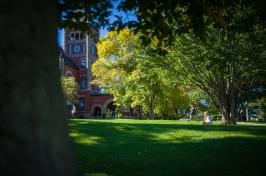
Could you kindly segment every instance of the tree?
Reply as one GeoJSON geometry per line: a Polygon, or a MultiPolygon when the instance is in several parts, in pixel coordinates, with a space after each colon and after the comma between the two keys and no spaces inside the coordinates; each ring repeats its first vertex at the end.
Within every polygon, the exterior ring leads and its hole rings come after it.
{"type": "Polygon", "coordinates": [[[63,28],[67,27],[68,28],[73,28],[88,32],[89,34],[91,31],[91,29],[97,29],[101,27],[109,25],[109,21],[108,17],[111,15],[111,11],[112,5],[110,0],[92,0],[94,1],[82,0],[77,1],[69,0],[57,0],[57,6],[59,13],[59,22],[58,27],[63,28]]]}
{"type": "Polygon", "coordinates": [[[178,82],[176,81],[165,79],[168,77],[166,71],[162,69],[158,65],[160,61],[160,56],[151,55],[150,50],[154,50],[157,42],[155,40],[152,44],[145,47],[140,43],[139,38],[140,35],[135,35],[126,28],[118,33],[115,31],[109,32],[105,38],[101,40],[98,46],[99,58],[92,66],[92,71],[95,77],[93,83],[108,88],[110,93],[113,95],[117,106],[127,106],[133,108],[137,108],[141,107],[142,111],[151,118],[154,118],[154,115],[159,116],[167,116],[174,115],[176,108],[185,102],[185,95],[182,94],[182,89],[178,86],[178,82]]]}
{"type": "Polygon", "coordinates": [[[228,24],[232,24],[232,16],[234,16],[234,8],[238,6],[242,8],[248,8],[253,9],[246,16],[230,27],[234,28],[237,31],[247,31],[251,29],[253,25],[259,21],[265,25],[266,17],[265,10],[262,8],[266,6],[266,1],[256,0],[230,0],[232,1],[224,0],[184,0],[180,1],[172,0],[148,0],[144,1],[126,0],[121,2],[118,7],[121,11],[128,12],[132,11],[135,13],[137,20],[133,20],[124,22],[119,18],[113,25],[118,28],[122,28],[126,26],[134,30],[143,34],[142,39],[149,43],[154,36],[163,44],[164,43],[171,44],[175,35],[185,33],[191,30],[198,36],[204,39],[206,27],[212,24],[220,28],[228,27],[228,24]]]}
{"type": "Polygon", "coordinates": [[[111,15],[113,6],[111,0],[95,0],[91,1],[81,0],[77,1],[67,0],[57,0],[57,5],[59,13],[59,25],[61,28],[68,27],[84,30],[90,30],[90,28],[99,28],[104,26],[108,26],[117,29],[122,29],[125,27],[132,29],[136,32],[142,32],[142,38],[149,42],[155,35],[158,40],[159,38],[159,43],[171,43],[175,35],[186,32],[192,29],[199,36],[203,36],[207,25],[214,24],[222,28],[231,23],[233,13],[228,13],[231,9],[237,6],[248,7],[254,10],[233,26],[237,30],[250,30],[254,24],[260,21],[265,25],[266,17],[264,8],[266,4],[266,2],[261,0],[195,0],[184,0],[180,1],[172,0],[148,0],[144,1],[128,0],[119,1],[118,3],[117,10],[133,14],[137,17],[132,20],[124,20],[122,16],[114,15],[118,18],[111,25],[108,17],[111,15]]]}
{"type": "Polygon", "coordinates": [[[92,68],[92,72],[95,78],[93,83],[103,87],[107,88],[109,93],[111,93],[114,97],[117,107],[121,107],[123,105],[128,105],[128,100],[123,96],[125,93],[125,81],[128,77],[128,73],[132,71],[136,65],[134,56],[135,54],[133,48],[134,42],[137,42],[136,37],[134,37],[132,33],[125,29],[125,30],[120,31],[119,35],[116,31],[109,32],[105,38],[101,40],[99,44],[97,45],[99,57],[97,61],[93,64],[92,68]]]}
{"type": "Polygon", "coordinates": [[[74,175],[74,163],[72,150],[68,134],[66,121],[64,117],[64,109],[62,92],[60,86],[60,74],[58,68],[58,56],[56,42],[56,21],[55,4],[51,1],[22,0],[15,4],[7,2],[1,2],[0,11],[0,16],[1,22],[0,29],[3,41],[0,46],[0,76],[1,80],[0,87],[0,97],[1,101],[0,106],[0,125],[1,137],[0,144],[1,148],[0,157],[0,165],[1,173],[8,175],[36,175],[43,176],[74,175]]]}
{"type": "Polygon", "coordinates": [[[71,77],[61,76],[61,83],[64,96],[66,101],[73,102],[71,103],[77,102],[79,86],[77,82],[76,83],[75,78],[70,76],[71,77]]]}
{"type": "Polygon", "coordinates": [[[180,75],[191,84],[197,86],[205,92],[219,110],[223,116],[223,123],[228,124],[235,124],[242,105],[248,101],[259,79],[261,74],[264,73],[265,64],[265,41],[266,33],[265,29],[260,26],[256,25],[251,32],[232,32],[227,30],[223,30],[212,27],[209,28],[206,34],[206,41],[204,42],[200,40],[192,33],[191,33],[176,37],[175,43],[169,55],[168,64],[173,66],[177,74],[180,75]]]}

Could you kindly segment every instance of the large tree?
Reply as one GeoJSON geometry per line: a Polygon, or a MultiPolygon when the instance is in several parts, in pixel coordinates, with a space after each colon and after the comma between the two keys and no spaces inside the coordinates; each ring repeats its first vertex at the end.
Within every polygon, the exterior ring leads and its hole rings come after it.
{"type": "Polygon", "coordinates": [[[165,61],[174,69],[177,74],[186,80],[191,84],[200,88],[206,93],[219,110],[223,116],[223,122],[226,124],[235,124],[240,112],[241,108],[253,95],[254,90],[258,84],[261,75],[265,73],[266,59],[265,61],[266,53],[265,51],[266,31],[262,26],[256,25],[251,32],[230,32],[232,31],[218,29],[211,26],[206,33],[206,41],[201,41],[192,33],[187,34],[176,37],[174,45],[169,53],[169,59],[165,61]]]}
{"type": "Polygon", "coordinates": [[[60,86],[60,74],[58,68],[58,56],[56,44],[56,14],[55,3],[48,1],[22,0],[15,4],[6,2],[1,2],[0,9],[0,15],[1,23],[0,28],[2,39],[0,46],[0,77],[1,81],[0,86],[0,122],[0,163],[1,173],[7,175],[49,176],[70,175],[74,175],[74,167],[72,150],[68,134],[66,121],[63,115],[64,109],[62,92],[60,86]]]}
{"type": "Polygon", "coordinates": [[[169,76],[167,70],[161,68],[159,63],[161,59],[160,56],[153,55],[150,51],[156,48],[156,40],[150,45],[144,46],[140,44],[139,37],[141,35],[135,35],[126,28],[118,33],[115,31],[109,32],[106,37],[102,39],[98,45],[99,58],[93,65],[92,70],[95,77],[94,82],[99,85],[108,88],[110,93],[114,96],[114,100],[118,106],[127,106],[132,108],[141,107],[142,111],[153,119],[154,115],[163,117],[174,115],[177,107],[185,103],[187,98],[183,93],[178,81],[169,76]]]}
{"type": "Polygon", "coordinates": [[[111,5],[110,1],[76,1],[68,0],[46,1],[38,2],[31,0],[22,0],[15,4],[6,1],[1,3],[0,8],[0,16],[1,22],[0,29],[3,39],[0,46],[0,76],[1,80],[0,87],[0,98],[2,101],[0,105],[1,121],[0,127],[1,137],[0,167],[3,173],[7,175],[74,175],[73,154],[68,136],[67,126],[64,115],[63,95],[60,86],[60,75],[58,69],[58,56],[56,42],[56,27],[72,27],[83,30],[89,29],[93,27],[97,28],[108,23],[109,9],[111,5]]]}

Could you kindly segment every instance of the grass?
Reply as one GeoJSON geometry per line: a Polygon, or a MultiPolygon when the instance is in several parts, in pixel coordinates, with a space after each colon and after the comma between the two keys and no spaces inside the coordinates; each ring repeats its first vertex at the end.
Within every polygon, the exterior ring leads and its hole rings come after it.
{"type": "Polygon", "coordinates": [[[211,175],[224,176],[263,175],[266,162],[266,125],[259,123],[242,123],[236,126],[222,126],[218,124],[214,124],[210,126],[205,126],[199,125],[199,122],[156,120],[69,120],[70,135],[75,141],[74,146],[76,153],[78,175],[87,176],[109,176],[114,175],[129,176],[133,175],[140,176],[158,176],[156,175],[169,176],[211,175]]]}

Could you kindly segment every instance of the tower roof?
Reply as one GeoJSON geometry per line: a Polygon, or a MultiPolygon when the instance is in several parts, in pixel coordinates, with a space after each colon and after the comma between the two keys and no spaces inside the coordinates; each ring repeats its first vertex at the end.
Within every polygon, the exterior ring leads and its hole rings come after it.
{"type": "Polygon", "coordinates": [[[59,57],[63,58],[64,60],[64,65],[66,65],[74,69],[78,69],[78,66],[71,60],[72,59],[68,57],[65,53],[62,47],[59,47],[59,57]]]}

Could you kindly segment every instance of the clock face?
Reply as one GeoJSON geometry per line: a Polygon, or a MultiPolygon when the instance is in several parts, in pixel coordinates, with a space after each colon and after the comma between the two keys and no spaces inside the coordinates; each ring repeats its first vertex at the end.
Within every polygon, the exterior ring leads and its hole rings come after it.
{"type": "Polygon", "coordinates": [[[74,52],[77,53],[80,51],[80,45],[74,45],[74,52]]]}
{"type": "Polygon", "coordinates": [[[67,49],[67,54],[72,57],[85,57],[85,44],[83,43],[69,43],[67,49]]]}

